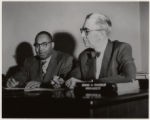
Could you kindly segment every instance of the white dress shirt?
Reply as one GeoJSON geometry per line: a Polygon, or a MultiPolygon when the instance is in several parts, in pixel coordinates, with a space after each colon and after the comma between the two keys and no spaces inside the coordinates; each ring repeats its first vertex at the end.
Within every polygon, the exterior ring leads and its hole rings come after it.
{"type": "Polygon", "coordinates": [[[42,71],[45,75],[46,74],[49,63],[51,59],[51,56],[49,57],[45,60],[41,60],[41,62],[45,62],[43,66],[42,64],[42,71]]]}
{"type": "Polygon", "coordinates": [[[104,54],[108,41],[108,40],[104,42],[102,46],[101,46],[97,49],[95,50],[98,52],[100,52],[100,56],[96,58],[96,79],[98,79],[100,75],[102,63],[103,58],[104,54]]]}

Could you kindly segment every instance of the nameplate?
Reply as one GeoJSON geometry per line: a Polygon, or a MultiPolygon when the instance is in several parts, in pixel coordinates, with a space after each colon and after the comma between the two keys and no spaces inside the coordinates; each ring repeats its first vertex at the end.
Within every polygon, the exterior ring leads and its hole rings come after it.
{"type": "Polygon", "coordinates": [[[92,92],[96,91],[100,91],[102,87],[103,88],[106,87],[106,83],[102,83],[92,82],[80,82],[82,83],[78,83],[77,82],[76,87],[75,89],[81,91],[85,91],[89,92],[92,91],[90,92],[94,91],[92,92]]]}
{"type": "Polygon", "coordinates": [[[77,83],[77,86],[84,87],[106,87],[106,83],[102,83],[90,82],[80,82],[82,83],[77,83]]]}

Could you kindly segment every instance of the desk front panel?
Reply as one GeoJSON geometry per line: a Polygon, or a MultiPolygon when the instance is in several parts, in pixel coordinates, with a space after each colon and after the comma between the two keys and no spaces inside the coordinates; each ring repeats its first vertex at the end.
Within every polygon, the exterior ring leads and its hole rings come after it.
{"type": "Polygon", "coordinates": [[[114,96],[105,96],[97,95],[97,99],[96,97],[88,98],[74,95],[72,91],[60,90],[62,91],[52,92],[33,92],[33,93],[21,91],[13,92],[14,91],[8,92],[4,91],[3,93],[2,104],[2,117],[5,118],[148,118],[148,90],[140,90],[139,93],[130,94],[126,95],[114,96]]]}

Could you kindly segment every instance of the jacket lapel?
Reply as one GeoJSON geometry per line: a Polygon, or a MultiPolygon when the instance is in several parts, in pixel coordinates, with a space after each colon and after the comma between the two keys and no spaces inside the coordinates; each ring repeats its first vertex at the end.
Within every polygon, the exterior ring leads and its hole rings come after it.
{"type": "Polygon", "coordinates": [[[101,78],[107,76],[107,75],[109,71],[108,70],[109,65],[110,67],[110,63],[112,55],[113,44],[112,43],[109,39],[104,53],[104,54],[102,62],[102,65],[100,74],[99,78],[101,78]]]}
{"type": "Polygon", "coordinates": [[[87,76],[88,80],[94,80],[95,79],[96,71],[96,58],[91,58],[89,59],[88,60],[88,72],[87,76]]]}
{"type": "Polygon", "coordinates": [[[30,72],[31,76],[30,74],[31,78],[30,77],[31,80],[42,81],[42,76],[41,78],[42,75],[41,74],[40,61],[36,56],[34,59],[34,62],[33,63],[30,71],[32,72],[30,72]]]}
{"type": "Polygon", "coordinates": [[[85,80],[87,76],[88,66],[87,58],[88,60],[87,55],[86,53],[85,56],[84,55],[82,59],[81,57],[81,66],[82,76],[83,78],[81,79],[85,80]]]}
{"type": "Polygon", "coordinates": [[[55,73],[54,72],[56,68],[57,64],[57,58],[56,60],[57,56],[57,52],[53,50],[53,51],[50,62],[49,63],[46,74],[44,78],[43,82],[47,82],[50,81],[55,73]]]}
{"type": "Polygon", "coordinates": [[[96,66],[95,68],[96,64],[95,58],[92,58],[91,56],[91,52],[90,51],[86,51],[85,55],[84,55],[82,59],[81,57],[81,62],[82,74],[83,78],[81,79],[85,80],[89,80],[94,79],[95,75],[95,72],[96,68],[95,70],[96,66]]]}

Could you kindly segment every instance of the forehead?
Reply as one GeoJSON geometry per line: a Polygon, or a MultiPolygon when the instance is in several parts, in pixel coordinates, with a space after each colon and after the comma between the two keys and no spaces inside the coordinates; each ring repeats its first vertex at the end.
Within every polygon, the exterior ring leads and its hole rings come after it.
{"type": "Polygon", "coordinates": [[[38,36],[35,42],[37,43],[50,42],[51,41],[48,35],[44,34],[42,34],[38,36]]]}

